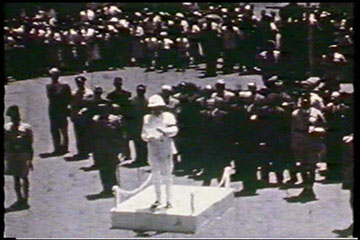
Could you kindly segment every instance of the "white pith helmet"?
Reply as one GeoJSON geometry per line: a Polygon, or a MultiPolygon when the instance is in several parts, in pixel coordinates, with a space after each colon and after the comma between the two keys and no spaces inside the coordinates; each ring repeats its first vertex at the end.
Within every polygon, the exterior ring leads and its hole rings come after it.
{"type": "Polygon", "coordinates": [[[163,99],[160,95],[154,95],[149,98],[148,108],[149,107],[161,107],[166,106],[166,105],[163,99]]]}

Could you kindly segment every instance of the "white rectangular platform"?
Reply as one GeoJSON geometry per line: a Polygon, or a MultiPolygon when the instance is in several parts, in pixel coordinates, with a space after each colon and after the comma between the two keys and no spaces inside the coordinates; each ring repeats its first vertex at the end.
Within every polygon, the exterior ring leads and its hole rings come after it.
{"type": "Polygon", "coordinates": [[[232,206],[232,202],[234,198],[233,189],[229,188],[208,187],[200,186],[193,186],[173,185],[172,192],[172,202],[173,208],[167,209],[164,208],[165,198],[165,185],[162,186],[163,205],[153,211],[149,209],[151,204],[155,202],[155,195],[154,186],[151,185],[134,196],[121,203],[119,207],[111,209],[112,221],[112,227],[115,228],[148,231],[159,231],[189,233],[195,233],[197,227],[214,217],[222,213],[232,206]],[[194,211],[192,211],[191,203],[191,193],[194,193],[194,211]]]}

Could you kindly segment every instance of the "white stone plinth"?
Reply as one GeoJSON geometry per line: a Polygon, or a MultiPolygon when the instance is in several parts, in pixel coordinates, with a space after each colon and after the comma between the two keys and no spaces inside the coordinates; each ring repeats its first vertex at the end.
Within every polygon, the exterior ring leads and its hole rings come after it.
{"type": "Polygon", "coordinates": [[[134,196],[121,203],[118,207],[111,210],[112,220],[112,227],[115,228],[148,231],[162,231],[188,233],[195,233],[197,226],[201,225],[217,215],[222,213],[232,206],[232,202],[234,197],[233,189],[229,188],[208,187],[200,186],[193,186],[173,185],[172,194],[173,199],[172,202],[173,208],[165,209],[165,185],[162,186],[163,196],[163,204],[154,211],[149,209],[151,204],[155,202],[155,195],[154,186],[151,185],[134,196]],[[193,211],[191,205],[191,193],[194,193],[194,206],[193,211]]]}

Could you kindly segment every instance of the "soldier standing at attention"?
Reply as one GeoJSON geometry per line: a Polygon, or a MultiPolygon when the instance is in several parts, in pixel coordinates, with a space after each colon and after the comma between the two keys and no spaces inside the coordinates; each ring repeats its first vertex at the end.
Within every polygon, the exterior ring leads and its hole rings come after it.
{"type": "Polygon", "coordinates": [[[17,209],[27,209],[31,206],[28,205],[29,189],[29,182],[28,178],[29,170],[33,170],[32,160],[33,158],[33,149],[32,145],[33,141],[33,136],[31,127],[29,124],[21,122],[21,118],[18,106],[16,105],[11,105],[5,114],[10,117],[11,121],[10,123],[5,124],[4,128],[5,158],[5,174],[10,175],[14,177],[14,184],[17,200],[14,204],[12,204],[8,210],[17,209]],[[23,193],[20,191],[23,190],[23,193]]]}
{"type": "Polygon", "coordinates": [[[79,160],[82,159],[87,159],[88,155],[91,151],[88,136],[89,138],[89,132],[88,128],[90,124],[89,120],[83,112],[82,108],[86,107],[90,99],[93,95],[93,91],[85,87],[86,77],[84,76],[77,76],[75,79],[78,89],[72,93],[73,96],[71,104],[71,120],[73,121],[76,141],[77,151],[78,151],[74,158],[79,160]]]}
{"type": "MultiPolygon", "coordinates": [[[[112,103],[116,104],[120,106],[120,112],[122,116],[126,119],[128,119],[130,114],[131,106],[130,100],[131,96],[131,92],[127,91],[122,88],[123,82],[123,78],[121,77],[115,77],[113,85],[114,83],[115,90],[109,93],[106,98],[112,103]]],[[[123,152],[122,152],[124,155],[126,159],[130,159],[130,149],[128,145],[129,140],[127,135],[126,137],[126,141],[127,143],[123,152]]]]}
{"type": "Polygon", "coordinates": [[[124,136],[125,132],[123,127],[124,119],[120,114],[119,116],[117,109],[108,104],[100,104],[98,107],[98,112],[93,118],[94,123],[93,128],[94,145],[93,156],[94,160],[97,164],[100,175],[101,182],[104,190],[98,195],[105,197],[112,197],[112,187],[118,184],[116,176],[116,168],[119,161],[118,155],[120,153],[125,140],[124,136]]]}
{"type": "Polygon", "coordinates": [[[49,102],[49,108],[50,129],[53,141],[54,149],[53,154],[60,155],[66,154],[68,151],[68,125],[67,118],[69,115],[69,105],[71,101],[71,90],[69,84],[63,84],[59,82],[60,71],[56,68],[52,68],[49,72],[51,77],[51,83],[46,85],[47,95],[49,102]]]}
{"type": "Polygon", "coordinates": [[[146,90],[146,86],[139,84],[136,89],[137,95],[130,99],[132,107],[132,114],[129,120],[129,134],[131,139],[134,140],[136,148],[136,155],[137,163],[141,164],[146,163],[146,144],[142,140],[140,136],[141,134],[142,123],[143,117],[148,111],[147,107],[148,101],[145,96],[146,90]]]}
{"type": "Polygon", "coordinates": [[[115,90],[109,93],[106,98],[113,103],[114,103],[120,106],[121,108],[121,110],[125,117],[127,114],[128,109],[129,111],[130,102],[129,100],[131,96],[131,92],[127,91],[122,88],[123,84],[123,78],[121,77],[116,77],[113,84],[115,88],[115,90]]]}
{"type": "Polygon", "coordinates": [[[304,185],[303,191],[297,196],[286,198],[290,202],[295,202],[302,199],[310,201],[316,199],[316,196],[313,187],[315,180],[316,163],[319,161],[318,157],[320,152],[324,149],[321,136],[325,133],[324,126],[326,122],[324,117],[321,111],[311,106],[309,98],[303,98],[300,107],[292,112],[292,136],[291,147],[294,152],[295,160],[297,160],[301,163],[301,167],[300,167],[304,185]]]}
{"type": "MultiPolygon", "coordinates": [[[[350,190],[350,206],[354,216],[354,144],[353,139],[354,135],[352,132],[351,134],[344,136],[342,140],[343,153],[342,158],[342,178],[343,176],[342,183],[342,189],[346,190],[350,190]]],[[[352,222],[346,229],[340,230],[334,230],[333,232],[339,235],[337,236],[339,237],[344,237],[355,236],[354,227],[354,222],[352,222]]]]}

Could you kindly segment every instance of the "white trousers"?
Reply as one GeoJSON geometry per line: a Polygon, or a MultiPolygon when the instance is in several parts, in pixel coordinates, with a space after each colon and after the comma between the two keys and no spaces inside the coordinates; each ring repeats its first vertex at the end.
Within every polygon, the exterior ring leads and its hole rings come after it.
{"type": "Polygon", "coordinates": [[[161,183],[163,179],[163,181],[165,185],[166,201],[169,202],[171,201],[172,193],[171,189],[172,185],[172,178],[173,164],[172,157],[173,156],[169,155],[166,157],[161,157],[153,159],[151,159],[150,164],[152,168],[153,179],[153,183],[155,188],[156,200],[160,202],[161,202],[161,183]]]}

